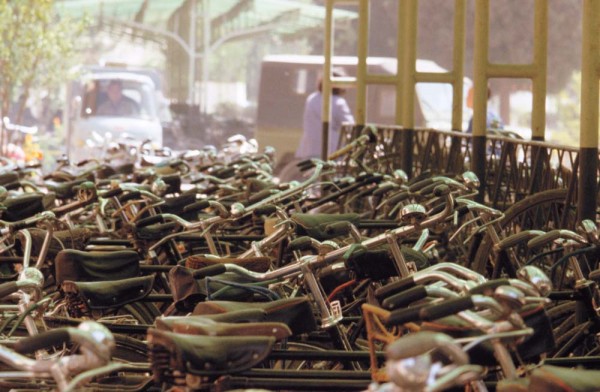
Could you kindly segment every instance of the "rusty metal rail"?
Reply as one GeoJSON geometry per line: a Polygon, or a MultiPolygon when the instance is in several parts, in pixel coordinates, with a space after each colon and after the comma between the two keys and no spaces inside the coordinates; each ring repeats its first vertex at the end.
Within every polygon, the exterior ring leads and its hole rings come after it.
{"type": "MultiPolygon", "coordinates": [[[[536,141],[527,141],[516,138],[488,135],[486,139],[486,166],[485,201],[496,208],[505,209],[527,196],[549,189],[567,189],[567,205],[574,205],[576,200],[579,149],[536,141]]],[[[427,171],[439,174],[458,174],[471,169],[472,135],[461,132],[443,131],[431,129],[415,129],[413,133],[413,177],[427,171]]],[[[380,125],[377,128],[378,141],[364,157],[370,167],[379,171],[388,172],[401,167],[402,135],[403,127],[380,125]]],[[[348,126],[344,130],[349,136],[349,140],[361,131],[348,126]]]]}

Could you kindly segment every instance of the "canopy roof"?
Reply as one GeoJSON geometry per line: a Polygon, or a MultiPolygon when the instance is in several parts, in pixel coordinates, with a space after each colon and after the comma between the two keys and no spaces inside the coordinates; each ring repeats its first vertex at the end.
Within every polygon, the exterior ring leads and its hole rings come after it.
{"type": "MultiPolygon", "coordinates": [[[[293,34],[308,28],[312,28],[322,26],[325,16],[325,8],[323,7],[295,0],[196,0],[197,7],[198,23],[202,22],[205,9],[211,20],[212,39],[218,39],[221,34],[225,34],[235,29],[256,27],[270,23],[279,22],[273,28],[284,34],[293,34]]],[[[59,14],[78,18],[87,15],[98,19],[105,18],[112,21],[135,22],[157,29],[166,29],[168,20],[181,9],[183,13],[187,0],[57,0],[55,7],[59,14]]],[[[357,13],[351,11],[336,9],[334,13],[335,20],[349,20],[357,18],[357,13]]]]}

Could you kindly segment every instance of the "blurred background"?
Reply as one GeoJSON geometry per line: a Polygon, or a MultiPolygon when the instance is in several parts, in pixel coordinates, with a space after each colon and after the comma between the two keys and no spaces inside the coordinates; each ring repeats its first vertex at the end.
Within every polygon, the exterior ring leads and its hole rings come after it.
{"type": "MultiPolygon", "coordinates": [[[[163,130],[163,143],[173,149],[196,148],[206,144],[218,144],[235,134],[258,138],[261,144],[270,143],[260,137],[261,127],[300,128],[304,98],[315,89],[322,59],[323,47],[324,0],[26,0],[18,2],[3,2],[0,9],[3,25],[0,31],[7,45],[0,49],[2,76],[0,83],[1,115],[11,123],[25,126],[16,137],[9,131],[1,137],[4,151],[20,147],[24,154],[35,154],[41,150],[47,163],[64,151],[68,132],[66,128],[73,113],[72,83],[93,66],[151,74],[158,93],[157,111],[163,130]],[[26,127],[38,127],[35,133],[26,127]]],[[[549,0],[548,94],[546,104],[548,141],[571,146],[578,146],[581,48],[581,0],[549,0]]],[[[490,61],[500,63],[527,63],[533,59],[533,0],[495,0],[491,2],[490,61]]],[[[420,0],[419,5],[418,58],[440,71],[452,68],[452,39],[454,2],[447,0],[420,0]]],[[[531,106],[531,82],[517,79],[491,80],[490,107],[500,115],[507,129],[526,139],[530,138],[531,106]]],[[[369,56],[396,58],[399,0],[376,0],[370,2],[371,28],[369,36],[369,56]]],[[[335,11],[336,35],[334,53],[338,56],[355,56],[358,27],[356,7],[340,4],[335,11]]],[[[439,115],[433,122],[431,113],[445,104],[434,100],[440,94],[432,90],[430,99],[422,99],[419,125],[449,130],[451,123],[439,115]]],[[[474,0],[468,0],[465,77],[472,80],[474,0]]],[[[370,122],[379,122],[394,105],[394,93],[383,92],[366,118],[370,122]]],[[[338,60],[347,66],[346,72],[352,74],[352,57],[338,60]]],[[[395,63],[386,66],[382,60],[381,72],[393,72],[395,63]]]]}

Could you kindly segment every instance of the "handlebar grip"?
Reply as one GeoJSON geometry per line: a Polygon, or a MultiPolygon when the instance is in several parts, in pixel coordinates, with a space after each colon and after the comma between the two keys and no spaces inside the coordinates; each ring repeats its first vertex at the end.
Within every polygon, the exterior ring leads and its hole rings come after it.
{"type": "Polygon", "coordinates": [[[297,166],[298,167],[300,171],[304,171],[314,167],[314,165],[313,161],[309,159],[310,160],[305,160],[298,163],[297,166]]]}
{"type": "Polygon", "coordinates": [[[387,199],[386,203],[389,205],[395,205],[402,201],[403,201],[409,198],[411,194],[410,193],[409,191],[402,191],[387,199]]]}
{"type": "Polygon", "coordinates": [[[265,204],[267,205],[256,207],[258,208],[254,209],[253,214],[257,216],[264,215],[270,215],[276,212],[277,208],[275,205],[271,204],[265,204]]]}
{"type": "Polygon", "coordinates": [[[430,321],[458,313],[465,310],[472,309],[474,305],[472,298],[469,296],[465,297],[449,300],[436,305],[428,306],[424,307],[420,312],[421,320],[426,321],[430,321]]]}
{"type": "Polygon", "coordinates": [[[412,184],[408,188],[410,192],[417,192],[421,190],[423,188],[433,183],[435,181],[431,178],[427,178],[425,179],[412,184]]]}
{"type": "Polygon", "coordinates": [[[384,309],[388,310],[392,310],[406,307],[412,303],[427,297],[427,292],[424,286],[420,285],[414,287],[410,289],[396,294],[386,298],[382,301],[381,305],[384,309]]]}
{"type": "Polygon", "coordinates": [[[122,189],[117,187],[117,188],[112,189],[99,193],[98,196],[102,198],[109,198],[117,196],[123,193],[123,191],[122,189]]]}
{"type": "Polygon", "coordinates": [[[469,206],[467,205],[463,205],[455,209],[455,212],[459,215],[457,216],[462,217],[470,211],[469,206]]]}
{"type": "Polygon", "coordinates": [[[433,189],[434,196],[439,197],[447,195],[450,193],[450,189],[448,186],[444,185],[438,185],[433,189]]]}
{"type": "Polygon", "coordinates": [[[228,167],[226,168],[220,169],[214,173],[213,174],[217,177],[221,179],[232,177],[235,173],[236,169],[232,167],[228,167]]]}
{"type": "Polygon", "coordinates": [[[446,207],[446,203],[445,202],[443,203],[439,203],[431,208],[430,209],[427,213],[428,216],[432,216],[437,214],[443,211],[446,207]]]}
{"type": "Polygon", "coordinates": [[[373,191],[373,195],[376,196],[380,196],[384,194],[385,193],[397,188],[398,187],[396,184],[392,184],[388,183],[379,187],[373,191]]]}
{"type": "Polygon", "coordinates": [[[176,168],[180,166],[185,163],[180,159],[176,159],[174,160],[169,162],[168,165],[171,168],[176,168]]]}
{"type": "Polygon", "coordinates": [[[540,247],[561,237],[561,233],[560,230],[552,230],[536,237],[532,239],[527,242],[527,246],[532,249],[535,248],[540,247]]]}
{"type": "Polygon", "coordinates": [[[239,175],[238,173],[238,177],[242,179],[246,179],[256,177],[260,174],[255,170],[248,170],[239,175]]]}
{"type": "Polygon", "coordinates": [[[434,191],[435,188],[439,185],[441,185],[437,182],[432,182],[432,183],[426,186],[425,186],[418,191],[419,194],[424,196],[429,194],[434,191]]]}
{"type": "Polygon", "coordinates": [[[226,265],[224,264],[216,264],[211,266],[210,266],[199,269],[194,271],[193,274],[194,279],[200,279],[209,276],[213,276],[222,274],[226,272],[226,265]]]}
{"type": "Polygon", "coordinates": [[[23,220],[16,222],[8,224],[7,227],[10,231],[15,232],[19,230],[27,228],[31,226],[31,221],[26,219],[27,220],[23,220]]]}
{"type": "Polygon", "coordinates": [[[84,159],[80,161],[75,164],[76,167],[81,167],[85,165],[91,161],[90,159],[84,159]]]}
{"type": "Polygon", "coordinates": [[[248,203],[253,204],[268,197],[272,195],[271,189],[265,189],[253,195],[248,198],[248,203]]]}
{"type": "Polygon", "coordinates": [[[350,152],[356,147],[356,143],[351,143],[331,153],[327,158],[329,160],[334,160],[349,153],[350,152]]]}
{"type": "Polygon", "coordinates": [[[510,286],[510,282],[509,279],[495,279],[493,280],[487,281],[469,290],[470,294],[477,294],[488,295],[489,292],[493,292],[497,287],[506,285],[510,286]]]}
{"type": "Polygon", "coordinates": [[[130,200],[136,199],[140,199],[141,197],[141,192],[139,191],[131,191],[119,197],[119,201],[122,203],[124,203],[130,200]]]}
{"type": "Polygon", "coordinates": [[[414,307],[396,310],[392,312],[387,320],[386,319],[385,325],[388,327],[396,326],[410,322],[415,322],[420,320],[420,311],[428,305],[423,305],[414,307]]]}
{"type": "Polygon", "coordinates": [[[184,206],[183,211],[184,213],[198,211],[198,210],[202,210],[207,208],[211,205],[210,204],[208,200],[201,200],[184,206]]]}
{"type": "Polygon", "coordinates": [[[37,169],[42,167],[42,164],[38,162],[39,163],[29,163],[25,165],[25,169],[37,169]]]}
{"type": "Polygon", "coordinates": [[[311,243],[311,238],[307,236],[302,236],[293,240],[288,244],[287,249],[287,250],[291,251],[298,250],[304,250],[312,248],[311,243]]]}
{"type": "Polygon", "coordinates": [[[372,173],[364,172],[360,172],[355,178],[356,181],[359,182],[366,181],[364,180],[369,180],[373,175],[372,173]]]}
{"type": "Polygon", "coordinates": [[[15,232],[22,229],[30,227],[34,225],[40,221],[43,220],[42,213],[39,213],[34,216],[15,222],[9,224],[8,227],[9,227],[11,231],[15,232]]]}
{"type": "Polygon", "coordinates": [[[375,291],[375,297],[380,301],[385,298],[399,292],[405,291],[416,286],[416,284],[412,276],[407,277],[400,280],[386,285],[380,288],[375,291]]]}
{"type": "Polygon", "coordinates": [[[377,182],[375,183],[381,182],[384,178],[385,177],[381,174],[377,173],[371,173],[363,172],[356,176],[356,182],[365,182],[363,183],[372,182],[377,182]]]}
{"type": "Polygon", "coordinates": [[[540,230],[524,230],[518,233],[513,234],[501,240],[496,246],[501,250],[511,248],[521,243],[526,241],[528,242],[533,239],[541,235],[545,234],[545,232],[540,230]]]}
{"type": "Polygon", "coordinates": [[[1,284],[0,285],[0,299],[4,298],[18,290],[18,286],[16,282],[14,281],[12,282],[8,282],[1,284]]]}
{"type": "Polygon", "coordinates": [[[159,215],[156,215],[141,219],[136,223],[136,227],[139,228],[151,225],[157,223],[164,223],[164,218],[161,214],[157,214],[159,215]]]}
{"type": "Polygon", "coordinates": [[[28,337],[18,341],[13,347],[14,351],[20,354],[29,354],[44,348],[61,345],[70,341],[71,337],[67,328],[58,329],[49,331],[30,337],[28,337]]]}
{"type": "Polygon", "coordinates": [[[589,279],[598,283],[600,282],[600,269],[596,269],[596,270],[591,271],[588,276],[589,279]]]}
{"type": "Polygon", "coordinates": [[[350,227],[350,222],[344,221],[339,221],[341,222],[336,222],[326,225],[324,230],[327,235],[330,236],[340,236],[349,234],[351,226],[350,227]]]}
{"type": "Polygon", "coordinates": [[[240,158],[238,159],[236,159],[230,162],[229,165],[238,165],[247,163],[242,159],[240,158]]]}

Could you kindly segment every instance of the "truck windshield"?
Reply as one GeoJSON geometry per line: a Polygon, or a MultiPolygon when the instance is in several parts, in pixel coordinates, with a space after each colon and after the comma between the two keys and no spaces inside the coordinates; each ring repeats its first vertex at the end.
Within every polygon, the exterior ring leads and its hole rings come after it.
{"type": "Polygon", "coordinates": [[[142,82],[127,80],[112,79],[110,80],[94,80],[87,83],[85,87],[82,104],[82,117],[103,116],[137,118],[152,120],[156,118],[156,109],[154,105],[153,86],[142,82]]]}

